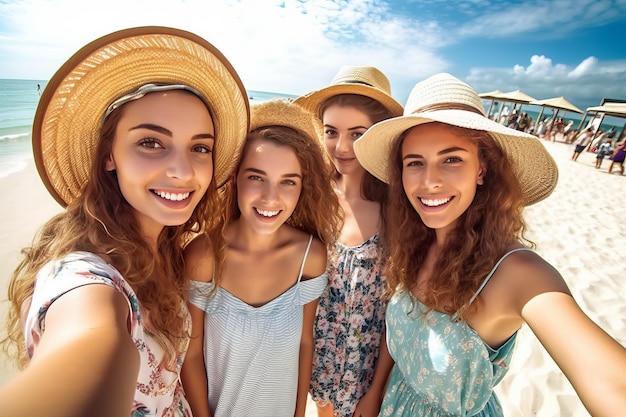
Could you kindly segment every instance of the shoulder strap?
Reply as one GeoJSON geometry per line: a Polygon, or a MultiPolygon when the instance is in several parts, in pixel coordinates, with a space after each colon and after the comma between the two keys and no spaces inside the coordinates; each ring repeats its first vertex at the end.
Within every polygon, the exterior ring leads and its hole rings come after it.
{"type": "Polygon", "coordinates": [[[312,242],[313,236],[314,235],[310,235],[307,247],[305,251],[298,277],[298,282],[300,282],[302,275],[304,267],[309,251],[312,242]]]}
{"type": "Polygon", "coordinates": [[[529,248],[525,247],[519,247],[521,248],[516,248],[504,254],[498,261],[484,280],[476,292],[472,297],[468,303],[468,307],[472,303],[484,288],[487,284],[503,260],[509,255],[515,252],[525,250],[529,251],[533,251],[529,248]]]}

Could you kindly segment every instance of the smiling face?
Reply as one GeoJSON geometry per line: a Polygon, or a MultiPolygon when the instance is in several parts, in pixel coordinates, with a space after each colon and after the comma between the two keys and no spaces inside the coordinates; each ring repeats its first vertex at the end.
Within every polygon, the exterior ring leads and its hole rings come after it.
{"type": "Polygon", "coordinates": [[[475,197],[477,185],[483,185],[485,166],[479,159],[477,142],[458,135],[450,126],[437,123],[426,123],[413,128],[406,136],[402,145],[402,181],[404,190],[409,200],[426,226],[435,229],[442,236],[454,227],[458,219],[467,209],[475,197]]]}
{"type": "Polygon", "coordinates": [[[338,172],[343,175],[357,174],[362,175],[365,171],[356,158],[353,148],[354,142],[362,136],[368,128],[374,124],[368,114],[353,107],[336,105],[332,105],[325,109],[323,116],[324,140],[326,149],[330,157],[338,172]]]}
{"type": "Polygon", "coordinates": [[[266,139],[256,139],[248,144],[237,175],[237,199],[242,220],[260,234],[270,234],[276,232],[289,218],[296,208],[301,194],[303,177],[300,164],[293,149],[289,146],[282,146],[266,139]]]}
{"type": "Polygon", "coordinates": [[[108,171],[115,170],[122,195],[134,209],[144,235],[156,239],[164,226],[173,226],[185,223],[206,191],[213,177],[213,166],[212,153],[215,135],[214,126],[208,110],[200,98],[188,92],[177,90],[151,93],[140,99],[127,103],[121,108],[122,114],[116,128],[111,154],[105,165],[108,171]]]}

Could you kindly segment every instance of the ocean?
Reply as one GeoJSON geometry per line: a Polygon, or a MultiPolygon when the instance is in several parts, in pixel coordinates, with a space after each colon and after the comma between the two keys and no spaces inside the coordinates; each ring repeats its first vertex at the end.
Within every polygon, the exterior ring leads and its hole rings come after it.
{"type": "MultiPolygon", "coordinates": [[[[38,85],[42,92],[47,84],[47,80],[34,80],[0,79],[0,178],[6,177],[11,174],[24,169],[32,156],[32,138],[31,134],[33,121],[40,95],[38,85]]],[[[263,91],[246,90],[251,103],[258,102],[273,98],[294,98],[298,96],[287,94],[263,91]]]]}
{"type": "MultiPolygon", "coordinates": [[[[0,79],[0,179],[25,168],[28,161],[32,158],[31,135],[33,121],[40,94],[38,85],[42,92],[47,84],[47,80],[30,80],[0,79]]],[[[264,91],[246,90],[251,103],[260,102],[273,98],[296,98],[296,95],[264,91]]],[[[625,119],[610,117],[606,117],[600,128],[605,131],[613,127],[619,132],[624,128],[625,119]]],[[[542,108],[532,105],[522,105],[521,112],[527,112],[533,119],[533,126],[542,108]]],[[[565,115],[565,121],[574,120],[573,127],[578,129],[582,115],[568,111],[565,115]]],[[[543,112],[542,119],[554,116],[555,110],[547,107],[543,112]]],[[[489,110],[490,101],[484,100],[485,112],[489,110]]],[[[585,121],[585,126],[592,117],[588,116],[585,121]]],[[[564,116],[563,111],[559,111],[559,116],[564,116]]],[[[506,104],[510,110],[511,103],[506,104]]],[[[496,112],[493,107],[492,113],[496,112]]]]}

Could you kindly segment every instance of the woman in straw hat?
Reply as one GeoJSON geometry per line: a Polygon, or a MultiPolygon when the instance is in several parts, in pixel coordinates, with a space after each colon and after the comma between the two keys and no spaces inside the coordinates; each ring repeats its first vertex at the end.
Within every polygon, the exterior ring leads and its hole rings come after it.
{"type": "MultiPolygon", "coordinates": [[[[323,128],[323,139],[328,155],[335,167],[333,182],[344,213],[344,223],[340,238],[332,248],[329,266],[329,286],[320,299],[315,328],[315,343],[314,366],[310,392],[321,417],[350,416],[372,408],[365,398],[357,409],[358,404],[372,383],[382,386],[385,380],[374,378],[380,346],[384,332],[384,314],[386,306],[383,295],[386,287],[382,272],[384,255],[379,242],[383,223],[382,215],[387,193],[386,185],[363,169],[354,155],[353,144],[370,126],[382,120],[402,114],[402,106],[391,95],[389,79],[377,68],[366,66],[343,66],[328,86],[301,97],[295,101],[308,108],[317,116],[323,128]]],[[[390,368],[390,363],[379,366],[390,368]]],[[[388,370],[380,373],[386,377],[388,370]]]]}
{"type": "Polygon", "coordinates": [[[193,321],[192,341],[183,371],[183,382],[195,416],[262,416],[283,417],[304,416],[311,373],[313,346],[313,325],[318,299],[326,285],[327,245],[335,240],[339,232],[341,218],[339,204],[331,186],[330,173],[317,140],[312,115],[297,105],[286,100],[271,100],[251,107],[251,128],[235,170],[224,187],[225,209],[223,223],[226,246],[223,268],[215,268],[210,241],[205,235],[195,238],[186,249],[186,276],[192,279],[191,309],[193,321]]]}
{"type": "Polygon", "coordinates": [[[485,117],[480,98],[468,85],[448,74],[438,74],[418,83],[411,92],[403,116],[377,124],[355,143],[355,152],[364,167],[390,186],[390,202],[387,213],[387,235],[390,248],[387,279],[394,292],[388,306],[386,318],[388,351],[395,362],[381,408],[381,416],[502,416],[502,409],[492,389],[507,372],[519,328],[526,322],[572,383],[586,407],[595,416],[619,415],[626,409],[626,350],[586,316],[573,299],[561,275],[548,263],[529,248],[535,245],[524,238],[525,224],[522,215],[524,207],[546,198],[557,185],[557,167],[537,137],[501,126],[485,117]]]}
{"type": "Polygon", "coordinates": [[[192,324],[185,302],[182,243],[188,234],[209,229],[217,206],[216,185],[224,181],[232,168],[232,155],[236,154],[247,132],[250,110],[241,80],[225,57],[203,38],[181,30],[159,27],[142,27],[119,31],[95,40],[78,51],[52,77],[39,102],[33,128],[33,151],[39,174],[51,194],[66,210],[46,223],[13,276],[9,290],[11,306],[5,348],[29,365],[22,373],[0,390],[2,416],[190,416],[191,412],[178,377],[188,344],[192,324]]]}

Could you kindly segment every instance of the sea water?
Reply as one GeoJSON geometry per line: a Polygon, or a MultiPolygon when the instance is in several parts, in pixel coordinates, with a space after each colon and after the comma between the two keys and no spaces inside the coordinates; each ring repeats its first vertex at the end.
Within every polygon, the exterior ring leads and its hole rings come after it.
{"type": "MultiPolygon", "coordinates": [[[[6,177],[12,173],[17,172],[25,168],[27,163],[32,157],[32,137],[31,133],[35,113],[41,93],[47,84],[46,80],[30,80],[0,79],[0,178],[6,177]]],[[[251,103],[260,102],[273,98],[293,98],[298,97],[294,95],[262,91],[248,90],[247,94],[251,103]]]]}

